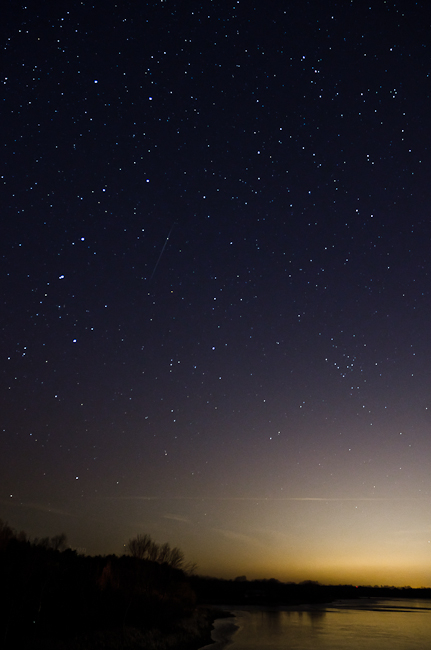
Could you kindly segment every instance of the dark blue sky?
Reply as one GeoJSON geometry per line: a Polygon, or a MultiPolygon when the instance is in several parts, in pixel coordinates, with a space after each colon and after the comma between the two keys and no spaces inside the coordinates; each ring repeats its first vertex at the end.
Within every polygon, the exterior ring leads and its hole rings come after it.
{"type": "Polygon", "coordinates": [[[167,2],[88,2],[9,4],[3,23],[3,108],[2,212],[0,505],[3,519],[35,536],[66,532],[72,545],[93,553],[122,552],[124,542],[139,531],[181,547],[203,572],[287,578],[377,580],[429,583],[430,411],[430,223],[429,211],[430,11],[423,2],[167,2]]]}

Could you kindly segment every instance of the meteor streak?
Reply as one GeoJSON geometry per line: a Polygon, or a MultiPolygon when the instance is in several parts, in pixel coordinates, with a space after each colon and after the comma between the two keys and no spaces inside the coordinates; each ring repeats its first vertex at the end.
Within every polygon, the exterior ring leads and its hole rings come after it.
{"type": "Polygon", "coordinates": [[[172,231],[175,224],[175,222],[174,221],[162,248],[159,256],[150,277],[150,281],[152,279],[159,263],[164,251],[170,237],[172,231]]]}

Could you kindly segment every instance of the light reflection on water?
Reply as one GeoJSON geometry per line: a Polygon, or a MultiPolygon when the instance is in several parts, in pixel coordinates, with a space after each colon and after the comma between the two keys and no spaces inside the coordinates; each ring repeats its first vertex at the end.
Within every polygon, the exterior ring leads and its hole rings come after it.
{"type": "Polygon", "coordinates": [[[390,600],[384,601],[364,600],[352,602],[346,601],[320,608],[285,611],[278,609],[264,611],[248,609],[235,610],[235,622],[239,629],[234,635],[229,650],[400,650],[429,650],[431,646],[431,601],[421,600],[390,600]]]}

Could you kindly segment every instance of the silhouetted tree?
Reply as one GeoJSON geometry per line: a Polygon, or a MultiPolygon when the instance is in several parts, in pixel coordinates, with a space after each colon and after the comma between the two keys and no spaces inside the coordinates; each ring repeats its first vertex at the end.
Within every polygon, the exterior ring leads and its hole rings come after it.
{"type": "Polygon", "coordinates": [[[50,541],[50,545],[54,550],[63,551],[67,546],[67,537],[65,533],[61,533],[52,537],[50,541]]]}
{"type": "Polygon", "coordinates": [[[159,548],[158,544],[153,541],[152,540],[148,547],[147,552],[147,556],[150,561],[157,562],[159,553],[159,548]]]}
{"type": "Polygon", "coordinates": [[[5,522],[0,519],[0,550],[5,550],[11,539],[15,538],[15,531],[5,522]]]}
{"type": "Polygon", "coordinates": [[[185,564],[184,563],[185,559],[184,554],[177,546],[171,549],[168,560],[168,564],[174,568],[179,569],[184,569],[185,564]]]}
{"type": "Polygon", "coordinates": [[[167,563],[168,563],[171,551],[169,543],[166,543],[159,546],[159,551],[157,559],[158,562],[162,564],[166,562],[167,563]]]}
{"type": "Polygon", "coordinates": [[[136,558],[143,559],[147,559],[160,564],[166,564],[175,569],[179,569],[190,574],[195,570],[196,565],[191,563],[185,563],[185,557],[183,552],[177,547],[171,548],[168,542],[161,545],[154,542],[149,534],[139,535],[135,538],[130,539],[127,544],[126,548],[129,554],[136,558]]]}
{"type": "Polygon", "coordinates": [[[131,556],[140,559],[145,559],[148,553],[149,547],[154,544],[149,534],[141,535],[138,534],[136,538],[130,539],[127,544],[126,549],[131,556]]]}

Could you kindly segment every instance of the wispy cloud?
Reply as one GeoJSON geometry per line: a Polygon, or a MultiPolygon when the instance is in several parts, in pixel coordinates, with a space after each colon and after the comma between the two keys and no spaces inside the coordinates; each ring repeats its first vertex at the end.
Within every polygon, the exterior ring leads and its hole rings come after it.
{"type": "Polygon", "coordinates": [[[243,544],[247,544],[260,547],[261,549],[264,545],[260,541],[253,537],[239,533],[234,531],[216,528],[212,528],[213,531],[220,534],[227,539],[241,542],[243,544]]]}
{"type": "Polygon", "coordinates": [[[395,534],[401,536],[414,536],[418,535],[423,536],[423,535],[430,536],[431,534],[431,526],[429,525],[420,528],[404,529],[399,529],[394,531],[395,534]]]}
{"type": "Polygon", "coordinates": [[[56,508],[45,504],[31,503],[14,500],[12,499],[8,500],[0,499],[0,504],[10,506],[17,508],[25,508],[29,509],[47,513],[57,515],[68,517],[75,517],[79,516],[60,508],[56,508]]]}
{"type": "Polygon", "coordinates": [[[254,528],[255,532],[260,536],[264,537],[268,542],[269,540],[274,541],[278,543],[288,541],[291,537],[291,533],[284,533],[280,531],[268,528],[254,528]]]}

